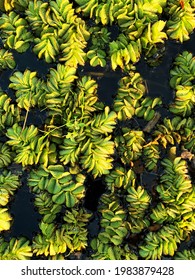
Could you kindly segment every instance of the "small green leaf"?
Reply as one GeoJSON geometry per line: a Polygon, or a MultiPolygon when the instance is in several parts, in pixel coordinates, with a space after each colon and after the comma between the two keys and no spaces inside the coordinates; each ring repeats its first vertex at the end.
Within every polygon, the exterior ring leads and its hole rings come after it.
{"type": "Polygon", "coordinates": [[[72,207],[74,206],[76,202],[75,197],[70,193],[72,192],[66,192],[65,194],[66,206],[71,208],[72,207]]]}
{"type": "Polygon", "coordinates": [[[49,181],[48,186],[47,184],[47,189],[49,193],[54,194],[56,194],[60,192],[61,191],[61,187],[57,180],[53,178],[52,177],[49,181]]]}
{"type": "Polygon", "coordinates": [[[66,198],[65,193],[62,191],[52,196],[52,201],[57,204],[63,204],[65,202],[66,198]]]}

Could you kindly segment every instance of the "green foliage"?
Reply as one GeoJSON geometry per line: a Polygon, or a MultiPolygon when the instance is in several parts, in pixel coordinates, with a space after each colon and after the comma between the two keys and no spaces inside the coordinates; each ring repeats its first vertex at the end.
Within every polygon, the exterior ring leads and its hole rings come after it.
{"type": "Polygon", "coordinates": [[[0,4],[0,10],[5,11],[10,11],[14,9],[14,8],[18,10],[24,10],[26,7],[27,9],[28,3],[30,1],[26,0],[2,0],[0,4]]]}
{"type": "Polygon", "coordinates": [[[29,260],[32,256],[33,255],[31,247],[29,244],[29,243],[30,242],[23,237],[19,239],[13,238],[8,242],[3,240],[3,238],[0,239],[0,259],[3,260],[29,260]]]}
{"type": "Polygon", "coordinates": [[[119,188],[127,189],[128,187],[133,185],[136,179],[136,175],[132,169],[127,170],[126,171],[124,167],[120,166],[118,167],[116,167],[111,170],[110,173],[105,176],[105,180],[106,184],[111,191],[115,193],[116,189],[121,189],[119,188]]]}
{"type": "Polygon", "coordinates": [[[1,70],[9,68],[11,69],[15,68],[16,64],[14,60],[14,58],[11,52],[8,51],[4,49],[0,49],[0,71],[3,71],[1,70]]]}
{"type": "Polygon", "coordinates": [[[138,259],[136,255],[133,251],[134,250],[130,250],[126,244],[124,247],[114,245],[104,244],[98,239],[93,239],[91,243],[91,246],[92,248],[96,253],[92,255],[92,258],[96,260],[136,260],[138,259]]]}
{"type": "Polygon", "coordinates": [[[11,163],[13,159],[12,156],[11,152],[8,145],[1,143],[0,144],[0,168],[7,166],[11,163]]]}
{"type": "Polygon", "coordinates": [[[114,152],[114,142],[109,140],[112,138],[111,137],[111,136],[101,139],[91,140],[91,142],[86,142],[85,145],[82,150],[83,155],[81,157],[81,162],[83,167],[86,168],[88,172],[92,171],[92,174],[96,177],[103,174],[108,174],[110,169],[112,168],[112,163],[113,159],[111,156],[114,152]]]}
{"type": "Polygon", "coordinates": [[[81,250],[86,248],[87,244],[87,234],[86,225],[91,215],[87,213],[82,209],[78,211],[73,209],[73,210],[65,212],[63,219],[65,221],[60,228],[56,228],[56,224],[55,226],[54,223],[46,223],[42,221],[40,224],[41,233],[36,236],[33,241],[33,252],[37,255],[52,256],[56,256],[60,254],[67,253],[67,251],[70,253],[77,251],[81,251],[81,250]]]}
{"type": "Polygon", "coordinates": [[[151,219],[156,223],[164,225],[158,232],[154,233],[150,232],[146,237],[146,246],[140,246],[141,250],[140,255],[147,259],[160,259],[162,254],[173,256],[177,248],[177,243],[179,243],[183,240],[194,230],[195,226],[194,222],[195,218],[195,189],[192,183],[189,175],[186,161],[177,156],[173,161],[166,158],[161,162],[164,168],[164,171],[160,178],[160,184],[156,188],[161,202],[158,203],[157,206],[152,209],[151,219]]]}
{"type": "Polygon", "coordinates": [[[67,248],[71,250],[72,249],[71,240],[69,236],[66,236],[66,234],[64,229],[56,229],[55,225],[53,224],[46,224],[42,222],[40,226],[42,233],[43,234],[39,234],[34,238],[32,247],[33,249],[33,253],[37,256],[42,255],[46,256],[50,255],[51,256],[55,256],[56,254],[65,253],[67,249],[67,248]]]}
{"type": "Polygon", "coordinates": [[[129,41],[125,35],[124,34],[120,34],[117,39],[116,41],[112,41],[109,45],[109,52],[111,60],[111,65],[113,70],[115,70],[117,67],[118,66],[123,69],[129,64],[138,62],[141,52],[141,43],[139,39],[136,41],[129,41]]]}
{"type": "Polygon", "coordinates": [[[20,110],[20,109],[13,104],[11,102],[11,98],[9,98],[7,94],[1,91],[1,88],[0,91],[0,134],[2,134],[2,132],[5,128],[6,127],[12,126],[14,122],[18,122],[20,119],[20,114],[19,116],[20,110]]]}
{"type": "Polygon", "coordinates": [[[61,64],[57,64],[57,65],[56,69],[50,67],[50,71],[49,76],[47,82],[47,86],[45,98],[46,100],[46,105],[49,110],[51,115],[62,115],[62,112],[66,110],[69,107],[71,98],[72,96],[71,91],[71,87],[74,81],[77,77],[75,76],[76,72],[76,69],[68,66],[65,66],[61,64]]]}
{"type": "Polygon", "coordinates": [[[67,65],[71,67],[77,67],[78,63],[80,65],[84,65],[86,57],[86,53],[84,52],[85,46],[86,48],[88,37],[89,39],[89,34],[86,28],[84,21],[82,21],[79,17],[75,25],[75,32],[72,32],[72,35],[67,34],[67,36],[63,36],[63,40],[65,40],[65,43],[62,43],[60,47],[62,54],[62,58],[61,56],[60,61],[65,61],[66,65],[67,65]]]}
{"type": "Polygon", "coordinates": [[[186,118],[182,118],[182,117],[177,116],[172,119],[172,120],[168,118],[164,118],[163,123],[164,124],[159,124],[157,125],[157,129],[155,130],[153,136],[157,136],[158,140],[162,145],[165,149],[166,148],[168,144],[175,145],[175,144],[179,144],[181,143],[185,148],[191,150],[193,153],[195,149],[195,145],[194,130],[195,128],[194,123],[194,119],[190,117],[186,118]]]}
{"type": "Polygon", "coordinates": [[[20,184],[19,180],[18,175],[12,174],[9,170],[9,173],[7,170],[3,170],[2,174],[0,176],[0,205],[3,206],[7,205],[10,199],[10,198],[18,188],[20,184]]]}
{"type": "Polygon", "coordinates": [[[142,78],[139,73],[136,73],[132,71],[130,73],[129,71],[129,76],[126,76],[120,79],[119,84],[119,86],[116,97],[114,99],[114,103],[113,107],[115,111],[117,114],[119,120],[122,120],[131,119],[135,112],[136,107],[139,106],[139,101],[145,93],[146,89],[142,78]]]}
{"type": "Polygon", "coordinates": [[[169,16],[169,20],[167,22],[167,33],[170,38],[173,39],[177,40],[181,42],[188,40],[195,27],[195,8],[191,5],[191,1],[187,0],[188,1],[184,1],[184,7],[181,6],[179,1],[174,0],[176,1],[170,1],[167,6],[166,11],[169,16]]]}
{"type": "Polygon", "coordinates": [[[156,141],[152,141],[148,143],[143,147],[143,154],[145,166],[146,167],[148,171],[156,170],[157,169],[157,165],[158,161],[160,158],[160,154],[159,143],[156,141]]]}
{"type": "Polygon", "coordinates": [[[106,66],[106,62],[105,57],[106,59],[106,53],[102,50],[95,49],[88,51],[87,56],[90,60],[90,65],[94,67],[98,66],[99,64],[101,67],[105,67],[106,66]]]}
{"type": "Polygon", "coordinates": [[[176,253],[174,257],[175,260],[195,260],[195,249],[187,250],[185,248],[185,250],[177,252],[176,253]]]}
{"type": "Polygon", "coordinates": [[[0,208],[0,232],[5,230],[9,230],[10,229],[12,217],[10,215],[7,208],[0,208]]]}
{"type": "Polygon", "coordinates": [[[39,59],[41,59],[43,56],[47,63],[51,63],[51,62],[55,61],[55,57],[58,55],[59,51],[59,46],[58,42],[56,38],[56,34],[52,32],[53,30],[51,29],[50,33],[49,30],[44,30],[41,34],[41,38],[35,38],[34,43],[35,41],[35,47],[34,45],[33,51],[37,54],[39,59]]]}
{"type": "Polygon", "coordinates": [[[147,121],[149,121],[154,118],[155,112],[154,108],[162,104],[162,101],[160,97],[157,97],[153,99],[149,97],[145,97],[145,98],[140,100],[140,105],[139,102],[135,111],[135,115],[138,117],[142,117],[147,121]]]}
{"type": "Polygon", "coordinates": [[[105,67],[106,65],[106,55],[107,57],[106,51],[106,47],[108,44],[110,40],[110,33],[109,33],[107,28],[103,27],[104,28],[100,28],[96,26],[90,28],[89,31],[91,35],[91,46],[89,47],[89,51],[87,52],[87,56],[90,60],[90,65],[94,67],[95,67],[98,65],[102,66],[100,67],[105,67]]]}
{"type": "Polygon", "coordinates": [[[45,4],[47,7],[47,3],[43,3],[41,0],[39,1],[35,0],[37,1],[30,1],[28,7],[27,11],[26,9],[27,20],[29,23],[32,30],[35,34],[36,36],[40,36],[41,31],[43,30],[42,25],[44,28],[44,23],[43,21],[44,17],[40,15],[42,13],[40,12],[44,10],[45,4]]]}
{"type": "Polygon", "coordinates": [[[157,259],[161,259],[162,255],[164,255],[173,256],[175,252],[177,249],[177,243],[180,243],[184,238],[183,230],[179,229],[179,227],[175,224],[176,225],[171,225],[163,226],[159,231],[155,232],[151,232],[146,235],[145,239],[144,244],[139,246],[140,250],[139,251],[140,256],[145,259],[155,260],[157,259]]]}
{"type": "MultiPolygon", "coordinates": [[[[157,193],[158,191],[160,197],[163,202],[170,206],[173,204],[177,208],[176,206],[182,207],[182,204],[189,195],[190,193],[194,192],[190,178],[188,174],[188,170],[187,166],[186,161],[180,158],[181,157],[176,157],[173,162],[169,159],[165,159],[161,162],[165,169],[163,174],[160,178],[160,183],[157,187],[157,193]]],[[[185,210],[181,210],[184,211],[185,213],[185,210]]],[[[169,216],[166,217],[169,218],[169,216]]]]}
{"type": "Polygon", "coordinates": [[[161,20],[160,20],[158,21],[157,21],[153,24],[149,23],[147,26],[147,28],[144,32],[142,37],[141,38],[142,46],[145,51],[146,51],[146,55],[149,55],[152,50],[152,49],[156,47],[156,44],[163,43],[166,38],[167,40],[167,36],[166,33],[162,31],[164,29],[166,22],[161,20]]]}
{"type": "MultiPolygon", "coordinates": [[[[78,160],[81,163],[83,168],[87,169],[88,172],[92,172],[93,176],[96,177],[103,174],[108,174],[110,169],[112,168],[112,163],[113,159],[111,156],[114,152],[114,142],[110,140],[112,138],[109,134],[113,131],[116,121],[116,114],[111,111],[110,113],[109,107],[105,107],[104,112],[94,115],[94,120],[85,121],[81,123],[82,117],[77,122],[77,119],[74,120],[74,123],[66,124],[69,128],[69,132],[63,142],[63,145],[60,146],[60,160],[65,164],[70,163],[74,166],[78,160]]],[[[86,103],[82,104],[87,107],[86,109],[90,108],[86,103]]],[[[84,106],[83,111],[84,112],[86,111],[84,106]]],[[[84,114],[81,110],[81,114],[84,115],[84,114]]]]}
{"type": "Polygon", "coordinates": [[[14,49],[19,52],[25,52],[29,47],[33,39],[31,34],[28,30],[28,25],[27,21],[18,14],[13,11],[11,11],[8,15],[4,13],[1,17],[0,22],[0,26],[1,34],[4,44],[4,46],[9,48],[14,49]]]}
{"type": "Polygon", "coordinates": [[[129,128],[125,127],[123,128],[122,129],[122,135],[120,136],[116,136],[115,141],[116,147],[119,154],[122,162],[125,164],[130,164],[131,161],[135,161],[136,160],[140,157],[142,153],[142,149],[145,141],[144,139],[144,135],[143,131],[135,130],[130,130],[129,128]]]}
{"type": "Polygon", "coordinates": [[[195,60],[192,54],[193,53],[187,52],[189,51],[184,51],[176,57],[173,63],[173,67],[170,71],[170,86],[175,89],[178,85],[183,86],[192,86],[193,84],[194,79],[195,75],[195,60]]]}
{"type": "Polygon", "coordinates": [[[17,163],[22,163],[23,166],[37,164],[39,161],[41,155],[46,144],[45,140],[45,136],[40,137],[40,135],[38,135],[38,128],[33,125],[30,126],[23,129],[23,128],[16,123],[12,127],[8,129],[6,134],[9,139],[7,142],[8,145],[12,146],[12,148],[16,153],[14,160],[17,163]]]}
{"type": "Polygon", "coordinates": [[[61,205],[65,204],[67,207],[71,208],[75,206],[81,199],[84,195],[85,188],[84,186],[85,176],[81,174],[73,175],[69,172],[64,170],[64,167],[61,165],[50,165],[47,167],[41,167],[37,170],[33,170],[30,175],[28,183],[32,189],[37,195],[37,199],[34,204],[43,209],[46,207],[46,214],[50,213],[49,207],[54,204],[61,205]],[[47,200],[43,200],[44,196],[47,200]]]}
{"type": "MultiPolygon", "coordinates": [[[[128,232],[125,221],[126,216],[125,212],[119,204],[119,202],[115,195],[106,195],[104,194],[101,198],[101,205],[99,208],[99,212],[103,215],[100,223],[102,230],[98,235],[98,237],[92,240],[91,245],[94,251],[97,251],[92,256],[93,258],[98,259],[115,259],[117,256],[120,260],[125,254],[125,250],[123,253],[120,247],[122,243],[128,232]]],[[[128,253],[127,255],[127,260],[128,258],[128,253]]]]}
{"type": "Polygon", "coordinates": [[[146,218],[144,218],[146,211],[149,207],[151,199],[149,195],[145,189],[141,186],[135,187],[136,186],[131,186],[127,188],[126,202],[127,200],[128,204],[128,215],[129,213],[128,220],[128,226],[131,232],[134,233],[139,233],[145,228],[149,226],[149,220],[146,218]]]}
{"type": "MultiPolygon", "coordinates": [[[[144,80],[136,70],[135,64],[139,62],[142,54],[149,65],[155,67],[166,50],[165,41],[168,37],[181,42],[188,40],[195,27],[195,1],[159,0],[78,0],[74,1],[64,0],[49,1],[5,0],[0,2],[0,34],[3,45],[0,51],[0,71],[10,72],[10,82],[5,92],[0,91],[0,228],[2,235],[11,228],[12,219],[8,207],[20,185],[20,175],[28,174],[27,183],[34,198],[34,204],[40,215],[39,232],[33,237],[32,245],[24,238],[11,238],[9,242],[0,238],[0,259],[26,259],[35,258],[61,260],[87,252],[90,259],[115,260],[152,259],[152,260],[168,258],[179,259],[194,259],[194,250],[180,251],[179,244],[183,241],[187,242],[195,228],[195,196],[194,173],[195,135],[194,106],[195,102],[194,84],[195,68],[193,54],[186,51],[177,56],[170,71],[170,85],[173,90],[174,99],[169,105],[170,117],[157,118],[156,108],[163,103],[160,97],[152,98],[144,80]],[[20,63],[16,64],[10,49],[19,52],[27,51],[37,54],[37,59],[53,64],[51,69],[48,65],[47,74],[40,78],[35,70],[20,70],[20,63]],[[98,203],[97,211],[92,214],[83,209],[86,185],[90,192],[91,176],[106,187],[98,203]],[[118,88],[114,95],[113,104],[109,107],[98,99],[98,84],[101,78],[108,75],[119,79],[118,88]],[[90,228],[97,217],[99,230],[90,241],[90,228]],[[30,116],[36,111],[42,119],[39,125],[31,124],[30,116]],[[148,175],[159,176],[150,185],[144,178],[148,175]],[[102,73],[95,73],[92,67],[100,68],[102,73]],[[18,169],[26,173],[17,174],[18,169]],[[15,94],[13,101],[9,96],[15,94]],[[96,76],[96,80],[88,75],[96,76]]],[[[163,115],[167,107],[163,104],[163,115]]]]}
{"type": "Polygon", "coordinates": [[[33,107],[37,105],[42,106],[43,106],[44,102],[45,91],[44,90],[45,86],[44,82],[36,77],[37,72],[31,72],[31,71],[27,69],[22,73],[18,71],[14,73],[10,78],[11,84],[10,82],[9,87],[15,90],[16,100],[20,108],[24,108],[28,111],[30,107],[33,107]]]}
{"type": "Polygon", "coordinates": [[[188,116],[190,116],[194,110],[195,100],[195,87],[193,86],[182,86],[178,85],[176,88],[175,97],[174,102],[170,105],[169,110],[172,112],[177,115],[182,115],[183,117],[188,116]]]}
{"type": "Polygon", "coordinates": [[[88,236],[87,225],[92,215],[93,214],[88,213],[82,208],[78,211],[73,209],[70,211],[66,211],[66,212],[63,218],[64,222],[65,222],[62,227],[65,228],[66,232],[71,238],[72,250],[77,251],[81,251],[87,247],[88,245],[88,236]]]}
{"type": "Polygon", "coordinates": [[[169,106],[170,111],[177,115],[182,115],[183,117],[191,115],[193,111],[195,102],[195,88],[193,84],[195,72],[195,62],[194,58],[190,52],[184,51],[183,53],[178,55],[175,60],[173,69],[171,69],[170,74],[171,75],[170,84],[175,90],[175,95],[174,102],[169,106]]]}
{"type": "Polygon", "coordinates": [[[68,66],[77,68],[77,64],[84,65],[86,54],[84,51],[86,45],[89,38],[89,33],[86,28],[85,22],[75,14],[74,10],[71,5],[74,5],[67,0],[65,1],[60,0],[56,1],[52,1],[48,2],[37,1],[29,3],[29,8],[27,12],[27,20],[29,21],[33,31],[35,31],[36,37],[34,40],[35,45],[33,51],[37,54],[39,58],[44,58],[47,63],[55,62],[58,56],[59,60],[64,62],[68,66]]]}

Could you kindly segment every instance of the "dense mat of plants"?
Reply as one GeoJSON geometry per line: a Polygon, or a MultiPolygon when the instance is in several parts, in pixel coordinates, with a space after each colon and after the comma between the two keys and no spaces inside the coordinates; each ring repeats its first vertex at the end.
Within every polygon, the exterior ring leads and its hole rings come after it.
{"type": "Polygon", "coordinates": [[[143,56],[153,68],[160,63],[165,47],[165,40],[172,40],[182,43],[188,40],[195,27],[195,1],[158,0],[77,0],[73,1],[65,0],[48,1],[38,0],[5,0],[0,2],[0,33],[2,44],[0,51],[0,75],[11,68],[7,90],[0,90],[0,259],[67,259],[72,255],[83,255],[88,259],[195,259],[195,249],[181,250],[180,245],[190,240],[195,228],[195,116],[194,112],[195,100],[195,58],[192,53],[185,51],[173,58],[169,81],[172,92],[170,105],[164,104],[161,97],[150,97],[145,80],[136,69],[136,65],[143,56]],[[27,176],[28,189],[34,195],[34,204],[41,217],[39,224],[39,232],[35,233],[33,239],[29,240],[25,236],[7,237],[6,233],[10,231],[14,219],[10,213],[10,206],[21,187],[21,182],[24,171],[27,176]],[[105,105],[98,97],[98,79],[105,73],[115,73],[117,70],[122,74],[111,106],[105,105]],[[36,71],[32,71],[28,67],[20,72],[13,54],[29,51],[48,64],[48,73],[42,76],[36,71]],[[99,200],[97,212],[89,211],[85,206],[87,182],[104,184],[105,189],[99,200]],[[157,176],[156,183],[149,188],[145,187],[141,180],[143,171],[157,176]],[[95,215],[99,218],[99,226],[95,236],[91,237],[89,233],[89,226],[95,215]],[[43,123],[30,122],[30,112],[43,117],[43,123]],[[167,116],[161,116],[158,110],[163,107],[167,109],[167,116]],[[85,74],[85,67],[90,65],[93,74],[85,74]],[[113,38],[112,27],[117,28],[117,35],[113,38]]]}

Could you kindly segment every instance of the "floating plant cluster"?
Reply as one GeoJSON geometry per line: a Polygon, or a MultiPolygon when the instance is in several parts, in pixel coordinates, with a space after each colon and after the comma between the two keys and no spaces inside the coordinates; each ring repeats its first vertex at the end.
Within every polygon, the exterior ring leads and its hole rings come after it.
{"type": "Polygon", "coordinates": [[[190,240],[195,230],[195,147],[195,56],[186,50],[176,56],[170,69],[170,84],[173,96],[167,110],[167,116],[160,116],[159,109],[166,107],[161,97],[151,97],[144,79],[135,67],[143,56],[153,67],[159,65],[165,49],[165,40],[172,40],[182,43],[188,40],[195,27],[195,0],[158,0],[55,0],[0,0],[0,33],[2,45],[0,52],[0,74],[9,69],[9,84],[7,90],[0,90],[0,259],[67,259],[71,256],[83,256],[88,259],[122,260],[137,259],[195,259],[195,250],[190,248],[182,250],[181,244],[190,240]],[[8,237],[14,219],[10,212],[10,206],[21,187],[23,172],[27,175],[27,185],[34,198],[34,205],[40,215],[39,230],[31,240],[24,236],[8,237]],[[93,70],[102,69],[102,74],[110,72],[120,71],[121,75],[112,105],[105,105],[98,96],[98,78],[84,72],[88,64],[93,70]],[[48,73],[41,76],[27,67],[23,72],[19,70],[14,56],[16,52],[23,53],[30,50],[38,59],[48,63],[48,73]],[[88,182],[101,183],[106,187],[98,202],[97,212],[85,208],[85,200],[90,186],[88,182]],[[150,189],[145,187],[141,179],[143,171],[155,175],[157,179],[150,189]],[[44,113],[44,120],[41,124],[33,123],[29,124],[30,114],[34,109],[38,115],[44,113]],[[89,228],[96,214],[98,218],[98,228],[95,235],[90,236],[89,228]],[[113,38],[111,27],[117,27],[117,36],[113,38]]]}

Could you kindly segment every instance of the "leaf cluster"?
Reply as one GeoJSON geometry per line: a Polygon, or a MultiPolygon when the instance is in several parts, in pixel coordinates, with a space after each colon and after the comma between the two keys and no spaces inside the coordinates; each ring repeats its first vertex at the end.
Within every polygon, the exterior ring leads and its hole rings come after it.
{"type": "Polygon", "coordinates": [[[73,209],[69,211],[66,211],[63,217],[64,222],[61,227],[57,227],[54,223],[46,223],[42,221],[40,224],[41,233],[35,236],[33,240],[32,249],[34,254],[38,255],[49,256],[57,259],[59,256],[62,260],[67,255],[76,251],[81,251],[86,248],[87,244],[87,232],[86,225],[91,215],[81,208],[80,210],[73,209]]]}
{"type": "Polygon", "coordinates": [[[173,65],[174,65],[170,72],[171,77],[170,82],[171,87],[174,88],[175,92],[174,102],[170,105],[170,108],[169,108],[171,112],[177,115],[182,115],[183,117],[191,115],[194,109],[195,99],[195,88],[193,83],[195,75],[195,60],[191,52],[184,51],[183,53],[178,55],[175,60],[173,65]]]}

